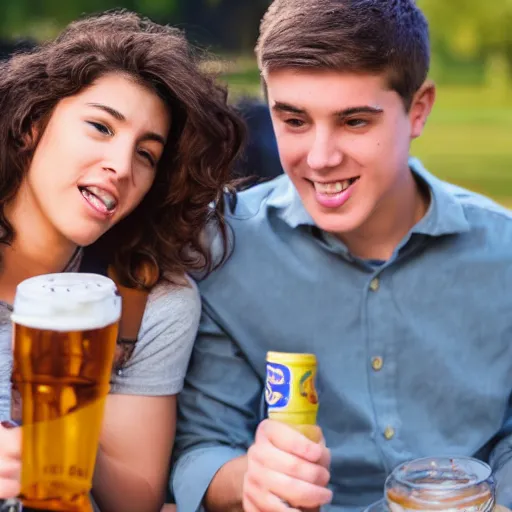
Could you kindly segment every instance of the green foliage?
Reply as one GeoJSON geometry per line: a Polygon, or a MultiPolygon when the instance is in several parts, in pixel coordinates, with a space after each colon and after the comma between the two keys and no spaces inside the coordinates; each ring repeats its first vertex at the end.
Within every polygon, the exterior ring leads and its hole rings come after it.
{"type": "Polygon", "coordinates": [[[426,15],[430,23],[432,44],[435,54],[439,58],[439,53],[447,53],[449,57],[468,62],[477,62],[483,59],[487,63],[498,57],[502,59],[507,65],[502,71],[506,74],[512,75],[512,0],[418,0],[418,4],[426,15]]]}
{"type": "Polygon", "coordinates": [[[152,17],[169,19],[176,13],[179,0],[72,0],[68,2],[62,2],[62,0],[18,0],[14,1],[0,1],[0,34],[4,37],[29,37],[38,40],[54,36],[64,25],[86,13],[92,13],[121,7],[137,11],[152,17]]]}

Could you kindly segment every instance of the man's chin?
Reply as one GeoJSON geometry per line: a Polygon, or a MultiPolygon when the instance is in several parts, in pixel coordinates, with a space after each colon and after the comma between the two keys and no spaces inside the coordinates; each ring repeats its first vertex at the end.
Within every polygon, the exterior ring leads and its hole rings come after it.
{"type": "MultiPolygon", "coordinates": [[[[316,226],[323,231],[328,233],[339,238],[343,238],[343,235],[352,231],[357,227],[356,223],[349,218],[338,219],[334,218],[325,218],[325,215],[317,215],[312,217],[316,226]]],[[[328,217],[335,217],[333,215],[328,217]]]]}

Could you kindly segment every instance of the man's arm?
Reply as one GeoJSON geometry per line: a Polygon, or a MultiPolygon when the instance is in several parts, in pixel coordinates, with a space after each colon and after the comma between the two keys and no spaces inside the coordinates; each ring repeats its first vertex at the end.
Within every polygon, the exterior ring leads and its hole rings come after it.
{"type": "Polygon", "coordinates": [[[256,428],[262,418],[260,413],[263,394],[263,384],[242,353],[229,336],[216,322],[208,310],[207,304],[203,304],[203,312],[199,330],[185,382],[185,386],[178,399],[179,413],[175,448],[176,460],[171,479],[171,486],[178,509],[182,512],[195,512],[200,509],[207,492],[206,503],[208,511],[241,510],[241,493],[245,471],[242,458],[253,441],[256,428]]]}
{"type": "Polygon", "coordinates": [[[204,499],[204,507],[209,512],[243,512],[242,499],[244,476],[247,470],[247,456],[245,455],[233,459],[220,468],[211,482],[204,499]]]}

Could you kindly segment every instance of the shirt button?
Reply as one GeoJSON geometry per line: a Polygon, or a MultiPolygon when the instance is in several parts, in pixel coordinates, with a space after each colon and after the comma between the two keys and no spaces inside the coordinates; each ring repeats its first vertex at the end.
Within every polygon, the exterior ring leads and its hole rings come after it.
{"type": "Polygon", "coordinates": [[[383,358],[379,356],[380,357],[374,357],[372,360],[372,367],[375,371],[379,371],[382,369],[383,365],[383,358]]]}
{"type": "Polygon", "coordinates": [[[390,440],[394,437],[395,433],[395,429],[390,426],[387,426],[384,432],[384,436],[386,440],[390,440]]]}
{"type": "Polygon", "coordinates": [[[370,283],[370,290],[375,292],[376,291],[379,289],[379,280],[377,277],[373,279],[372,280],[370,283]]]}

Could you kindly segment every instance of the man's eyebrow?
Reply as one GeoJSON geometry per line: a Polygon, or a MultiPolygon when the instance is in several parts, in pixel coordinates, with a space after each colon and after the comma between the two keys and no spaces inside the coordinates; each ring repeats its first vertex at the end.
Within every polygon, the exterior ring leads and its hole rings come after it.
{"type": "Polygon", "coordinates": [[[126,117],[121,113],[115,109],[106,105],[98,103],[87,103],[87,105],[96,108],[100,109],[109,114],[116,119],[120,121],[126,121],[126,117]]]}
{"type": "Polygon", "coordinates": [[[304,114],[307,112],[306,111],[298,107],[282,102],[277,101],[272,105],[272,110],[276,111],[277,112],[286,112],[296,114],[304,114]]]}
{"type": "Polygon", "coordinates": [[[337,117],[346,117],[359,114],[369,114],[376,115],[382,113],[383,111],[382,107],[374,106],[364,105],[360,106],[352,107],[335,112],[334,115],[337,117]]]}
{"type": "MultiPolygon", "coordinates": [[[[351,107],[334,112],[333,115],[336,117],[347,117],[352,115],[361,114],[368,114],[375,115],[379,114],[383,112],[382,108],[377,106],[364,105],[360,106],[351,107]]],[[[281,102],[276,101],[272,107],[273,110],[277,112],[283,112],[295,114],[300,115],[306,115],[307,111],[303,108],[297,107],[287,103],[281,102]]]]}

